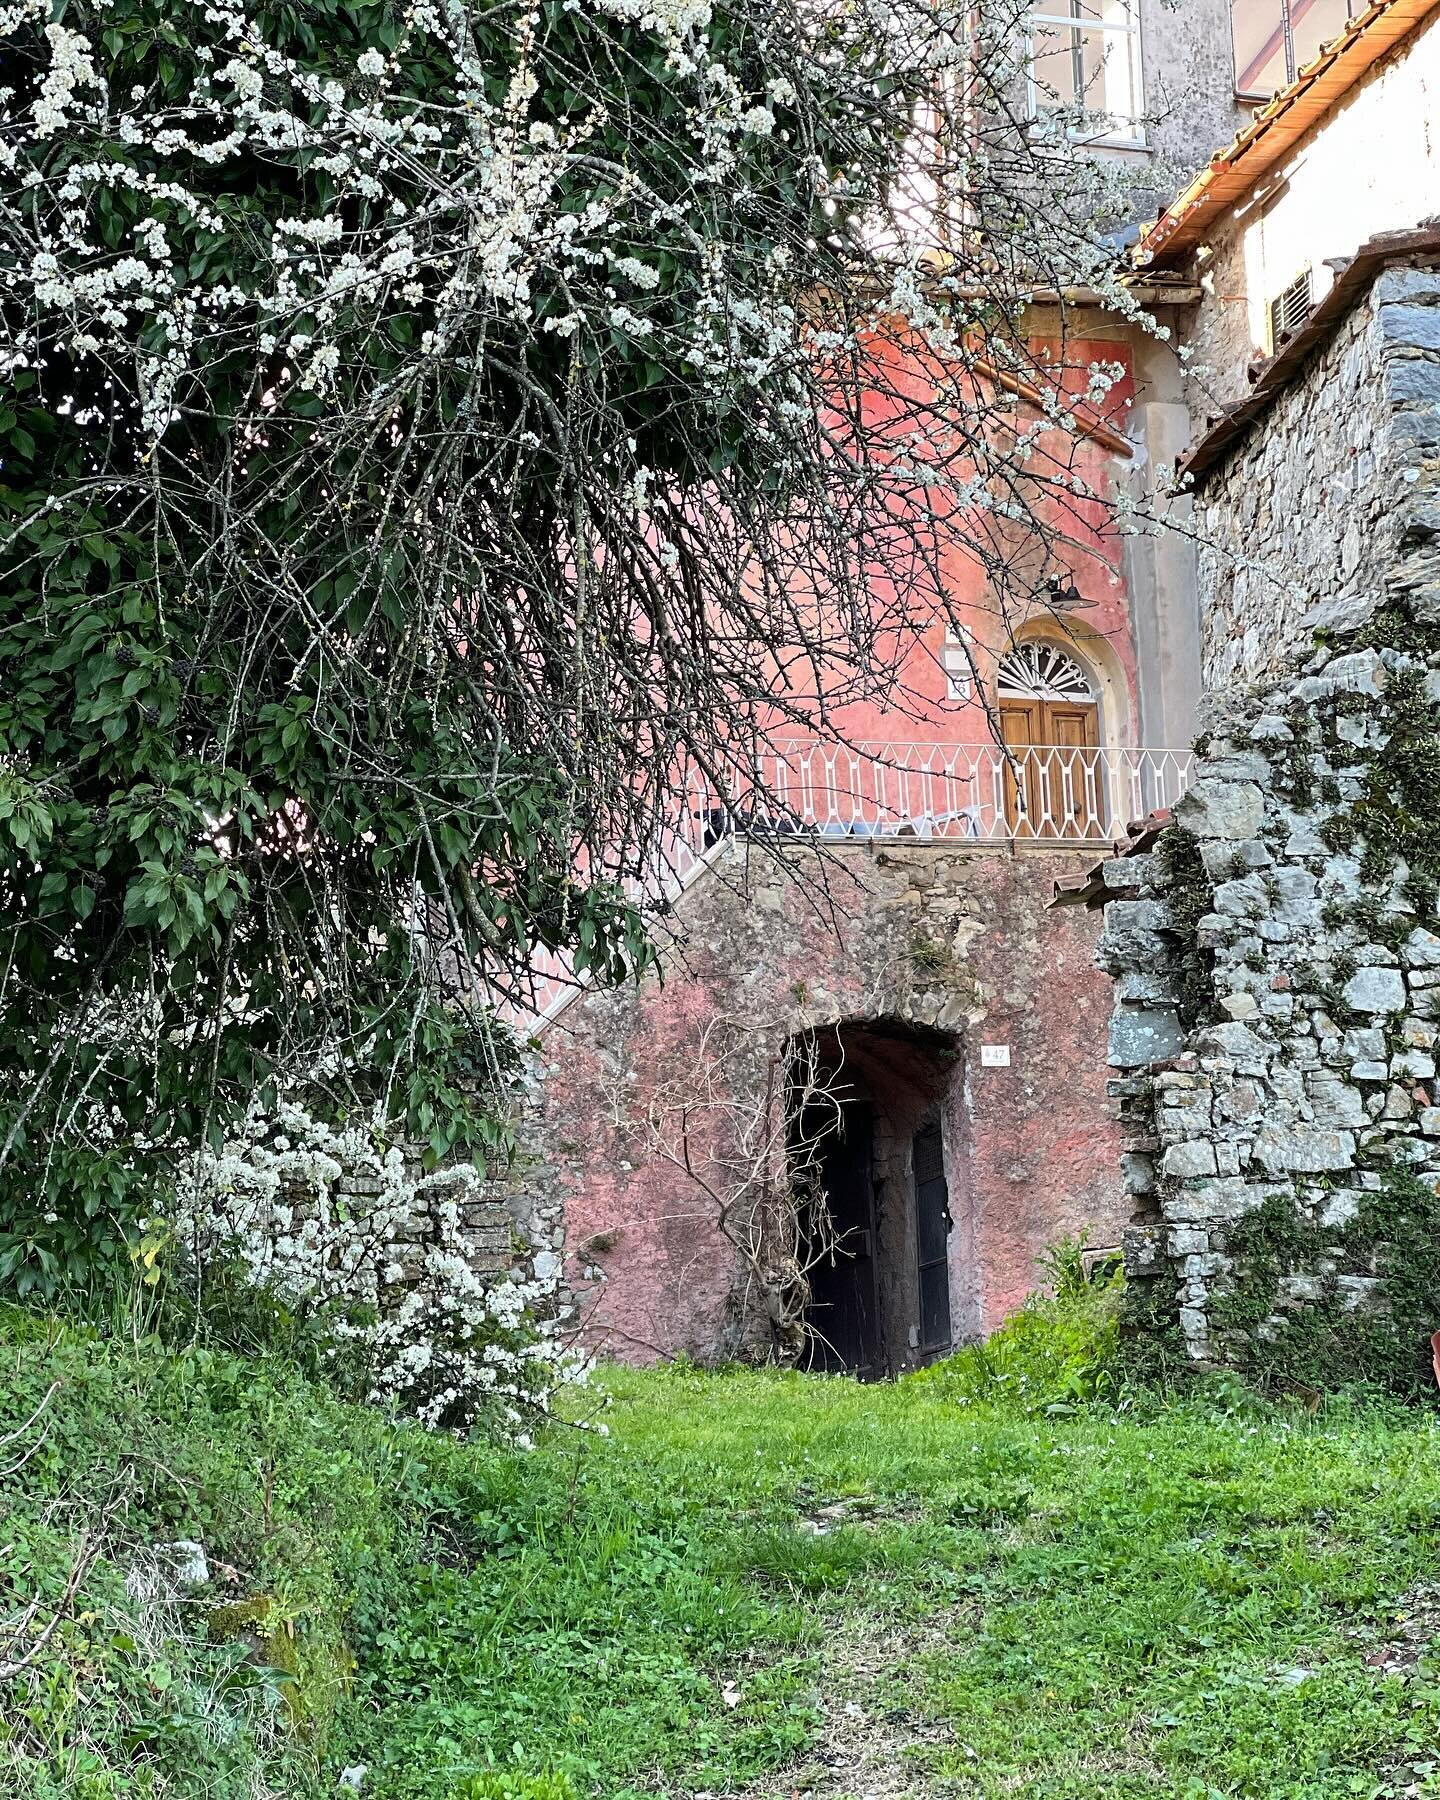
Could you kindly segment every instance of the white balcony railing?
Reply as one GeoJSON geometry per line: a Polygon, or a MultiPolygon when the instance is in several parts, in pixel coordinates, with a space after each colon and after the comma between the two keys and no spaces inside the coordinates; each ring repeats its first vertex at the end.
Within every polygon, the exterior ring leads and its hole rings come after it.
{"type": "MultiPolygon", "coordinates": [[[[698,773],[687,784],[672,833],[662,845],[646,899],[675,899],[736,836],[771,843],[892,838],[955,848],[1013,845],[1060,852],[1106,847],[1125,834],[1128,823],[1173,806],[1191,778],[1192,754],[1172,749],[876,743],[842,747],[829,742],[779,745],[756,760],[751,781],[721,795],[698,773]]],[[[524,1005],[512,1001],[501,1010],[523,1030],[549,1018],[582,986],[560,959],[546,957],[534,970],[534,989],[524,1005]]]]}
{"type": "Polygon", "coordinates": [[[824,837],[906,837],[925,841],[1026,842],[1062,848],[1106,845],[1123,835],[1128,823],[1172,804],[1188,783],[1190,752],[1150,749],[889,743],[842,747],[831,744],[793,744],[768,753],[757,763],[755,791],[766,798],[752,807],[733,797],[728,805],[695,782],[692,816],[701,826],[701,850],[723,835],[818,835],[824,837]]]}

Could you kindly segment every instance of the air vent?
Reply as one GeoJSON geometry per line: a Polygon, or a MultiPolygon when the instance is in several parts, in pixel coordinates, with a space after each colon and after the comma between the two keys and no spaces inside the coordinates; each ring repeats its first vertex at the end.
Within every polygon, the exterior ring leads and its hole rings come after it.
{"type": "Polygon", "coordinates": [[[1307,270],[1271,301],[1269,310],[1270,346],[1272,354],[1279,349],[1287,338],[1295,333],[1310,315],[1314,307],[1311,271],[1307,270]]]}

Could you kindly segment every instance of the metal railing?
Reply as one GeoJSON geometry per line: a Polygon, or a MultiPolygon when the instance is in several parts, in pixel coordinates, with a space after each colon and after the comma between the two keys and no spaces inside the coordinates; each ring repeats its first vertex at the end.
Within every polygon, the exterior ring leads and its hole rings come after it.
{"type": "Polygon", "coordinates": [[[723,835],[818,835],[824,837],[907,837],[922,841],[1029,842],[1067,848],[1107,845],[1123,834],[1129,822],[1172,805],[1188,784],[1191,753],[1169,749],[929,744],[889,742],[844,747],[825,742],[779,746],[758,760],[753,790],[764,798],[751,807],[733,796],[727,804],[697,784],[692,816],[701,823],[703,847],[723,835]]]}
{"type": "MultiPolygon", "coordinates": [[[[737,836],[770,842],[898,839],[953,848],[1020,845],[1061,852],[1107,847],[1123,836],[1129,823],[1173,805],[1189,783],[1193,759],[1189,751],[1143,748],[966,745],[881,742],[844,746],[798,742],[774,747],[755,760],[749,779],[722,795],[697,774],[687,781],[672,833],[660,847],[644,898],[674,901],[737,836]]],[[[501,1010],[523,1031],[554,1016],[584,985],[561,958],[547,956],[535,966],[532,993],[524,1005],[511,1002],[501,1010]]]]}

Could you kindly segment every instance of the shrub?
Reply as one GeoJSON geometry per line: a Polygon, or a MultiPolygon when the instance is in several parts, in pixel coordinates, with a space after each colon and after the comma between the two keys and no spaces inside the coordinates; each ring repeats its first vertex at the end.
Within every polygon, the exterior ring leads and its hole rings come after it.
{"type": "Polygon", "coordinates": [[[546,1412],[557,1386],[582,1374],[582,1364],[542,1322],[558,1306],[558,1281],[477,1271],[467,1225],[469,1209],[483,1197],[482,1178],[473,1166],[459,1163],[421,1176],[384,1136],[382,1121],[337,1129],[282,1100],[271,1115],[252,1104],[242,1127],[220,1153],[200,1152],[179,1188],[174,1224],[183,1265],[193,1279],[202,1317],[214,1274],[223,1304],[227,1284],[236,1283],[273,1316],[279,1316],[346,1392],[393,1408],[433,1429],[467,1430],[480,1421],[517,1433],[546,1412]]]}
{"type": "Polygon", "coordinates": [[[1124,1281],[1121,1270],[1101,1279],[1085,1277],[1080,1242],[1072,1240],[1053,1247],[1041,1264],[1051,1276],[1055,1292],[1032,1294],[985,1343],[971,1346],[903,1379],[946,1400],[964,1403],[999,1403],[1030,1412],[1058,1413],[1105,1393],[1113,1386],[1124,1281]]]}

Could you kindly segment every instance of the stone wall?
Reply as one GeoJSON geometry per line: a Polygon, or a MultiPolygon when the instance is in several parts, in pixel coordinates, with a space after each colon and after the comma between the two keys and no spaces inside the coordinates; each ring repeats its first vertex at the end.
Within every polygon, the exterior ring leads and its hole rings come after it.
{"type": "Polygon", "coordinates": [[[1153,851],[1106,864],[1105,924],[1098,955],[1117,980],[1111,1042],[1132,1198],[1151,1218],[1129,1241],[1131,1272],[1158,1276],[1160,1316],[1179,1322],[1191,1358],[1331,1373],[1375,1372],[1361,1347],[1390,1333],[1401,1365],[1415,1367],[1440,1319],[1440,1293],[1414,1281],[1429,1255],[1440,1176],[1440,1116],[1435,1084],[1440,992],[1440,404],[1440,273],[1428,268],[1390,268],[1321,359],[1210,481],[1203,498],[1210,530],[1245,536],[1263,516],[1285,580],[1239,585],[1208,555],[1211,671],[1267,677],[1254,687],[1226,686],[1207,699],[1212,728],[1194,782],[1153,851]],[[1293,591],[1307,579],[1314,604],[1304,618],[1293,591]],[[1219,654],[1226,627],[1240,646],[1232,662],[1219,654]]]}
{"type": "MultiPolygon", "coordinates": [[[[532,1177],[564,1201],[568,1273],[582,1301],[590,1342],[638,1359],[686,1352],[705,1360],[771,1348],[753,1274],[717,1223],[741,1132],[749,1131],[796,1034],[839,1030],[877,1105],[880,1255],[902,1272],[911,1254],[901,1218],[909,1188],[908,1137],[930,1108],[942,1119],[951,1214],[950,1295],[956,1340],[990,1330],[1038,1284],[1037,1255],[1058,1236],[1087,1230],[1092,1244],[1117,1244],[1130,1217],[1119,1182],[1119,1136],[1104,1099],[1107,984],[1092,963],[1097,923],[1084,914],[1047,911],[1054,878],[1084,860],[1068,854],[872,840],[825,851],[794,847],[778,858],[743,844],[680,900],[666,977],[629,992],[585,994],[543,1037],[544,1082],[534,1131],[546,1154],[532,1177]],[[673,1152],[679,1103],[688,1106],[690,1169],[673,1152]],[[662,1153],[651,1125],[664,1113],[673,1153],[662,1153]],[[1009,1054],[1003,1067],[981,1057],[985,1045],[1009,1054]]],[[[909,1354],[898,1276],[889,1301],[892,1365],[909,1354]]]]}
{"type": "Polygon", "coordinates": [[[1382,373],[1387,324],[1399,304],[1402,271],[1386,276],[1375,307],[1359,307],[1297,382],[1280,396],[1261,423],[1208,479],[1195,507],[1200,549],[1202,675],[1207,692],[1256,681],[1295,668],[1310,651],[1316,623],[1373,606],[1378,590],[1380,556],[1393,480],[1376,452],[1388,403],[1382,373]]]}

